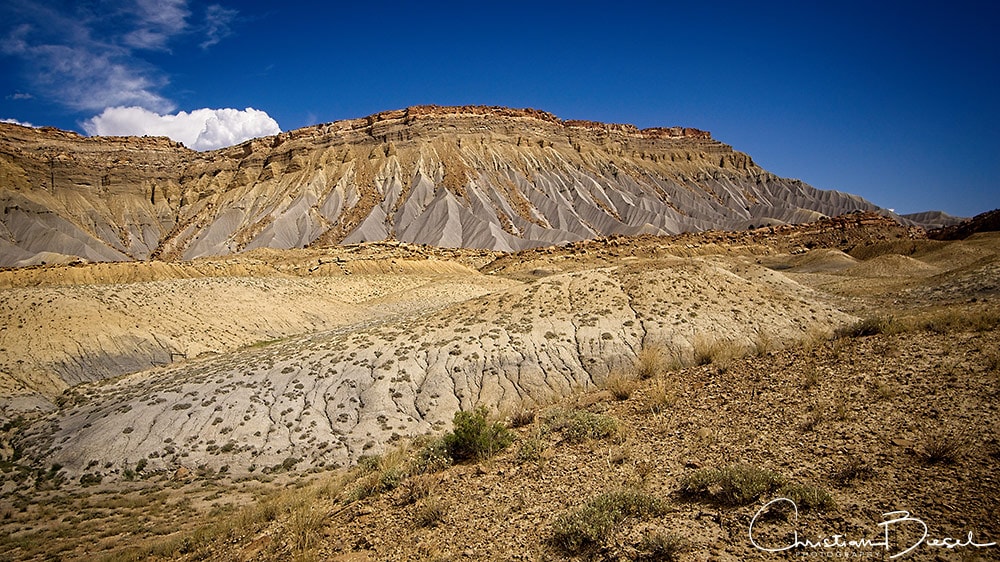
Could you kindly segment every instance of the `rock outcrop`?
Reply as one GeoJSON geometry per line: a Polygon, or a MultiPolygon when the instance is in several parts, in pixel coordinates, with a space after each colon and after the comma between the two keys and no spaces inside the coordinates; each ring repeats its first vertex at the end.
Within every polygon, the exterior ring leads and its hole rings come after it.
{"type": "Polygon", "coordinates": [[[456,107],[420,106],[300,129],[210,152],[196,152],[163,138],[84,137],[64,131],[0,124],[0,266],[10,267],[75,261],[175,260],[234,253],[259,248],[280,249],[389,239],[447,247],[469,247],[508,251],[617,234],[661,234],[804,222],[857,210],[881,210],[855,195],[822,190],[768,173],[743,154],[695,129],[678,127],[639,129],[634,126],[563,120],[543,111],[474,106],[456,107]]]}
{"type": "Polygon", "coordinates": [[[994,210],[982,213],[970,219],[945,225],[939,228],[934,229],[928,232],[928,237],[937,240],[961,240],[981,232],[991,232],[1000,231],[1000,209],[994,209],[994,210]]]}

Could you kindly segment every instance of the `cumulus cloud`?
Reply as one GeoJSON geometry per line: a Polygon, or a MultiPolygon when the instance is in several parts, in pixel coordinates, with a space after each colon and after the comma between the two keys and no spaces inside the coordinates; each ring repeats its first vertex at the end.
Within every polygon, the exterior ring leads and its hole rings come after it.
{"type": "Polygon", "coordinates": [[[9,118],[0,119],[0,122],[18,125],[26,127],[34,128],[35,126],[28,122],[23,122],[15,119],[9,118]]]}
{"type": "Polygon", "coordinates": [[[100,114],[83,123],[83,127],[89,135],[140,135],[166,136],[196,150],[209,150],[234,145],[252,138],[271,135],[281,132],[277,122],[265,112],[252,108],[241,110],[228,108],[222,109],[199,109],[188,112],[181,111],[175,114],[161,114],[139,107],[109,107],[100,114]]]}

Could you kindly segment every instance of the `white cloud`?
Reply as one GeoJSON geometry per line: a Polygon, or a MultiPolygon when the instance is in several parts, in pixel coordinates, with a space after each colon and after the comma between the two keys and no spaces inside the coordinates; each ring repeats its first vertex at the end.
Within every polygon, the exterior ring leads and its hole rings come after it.
{"type": "Polygon", "coordinates": [[[174,45],[205,39],[199,45],[206,49],[232,34],[229,26],[239,12],[212,4],[197,18],[189,7],[190,0],[104,0],[100,2],[76,2],[69,0],[20,0],[16,2],[0,2],[0,53],[20,59],[28,86],[41,97],[54,100],[74,110],[93,112],[115,106],[137,106],[161,113],[172,112],[177,106],[160,92],[169,84],[169,77],[151,58],[145,57],[145,51],[169,53],[174,45]]]}
{"type": "Polygon", "coordinates": [[[187,8],[187,0],[137,0],[132,8],[135,18],[135,28],[124,35],[124,42],[130,46],[143,49],[160,50],[165,50],[169,39],[184,32],[188,26],[187,21],[190,12],[187,8]]]}
{"type": "Polygon", "coordinates": [[[0,122],[5,123],[20,125],[21,126],[34,128],[35,127],[32,123],[24,122],[15,119],[9,118],[5,118],[0,120],[0,122]]]}
{"type": "Polygon", "coordinates": [[[218,43],[224,38],[232,34],[230,26],[231,22],[238,14],[237,10],[228,9],[218,5],[211,5],[206,9],[205,20],[205,29],[206,39],[200,45],[201,49],[206,49],[218,43]]]}
{"type": "Polygon", "coordinates": [[[140,135],[166,136],[196,150],[209,150],[234,145],[252,138],[280,133],[278,123],[265,112],[252,108],[242,110],[230,109],[212,109],[206,108],[164,115],[138,107],[111,107],[83,123],[83,127],[89,135],[140,135]]]}
{"type": "Polygon", "coordinates": [[[176,106],[156,91],[168,83],[160,72],[132,56],[131,49],[113,38],[97,38],[88,18],[74,19],[43,9],[39,9],[32,15],[39,20],[17,26],[0,44],[4,53],[22,59],[31,70],[29,80],[41,93],[75,110],[92,111],[115,105],[138,105],[158,111],[171,111],[176,106]],[[41,22],[48,19],[47,25],[41,22]]]}

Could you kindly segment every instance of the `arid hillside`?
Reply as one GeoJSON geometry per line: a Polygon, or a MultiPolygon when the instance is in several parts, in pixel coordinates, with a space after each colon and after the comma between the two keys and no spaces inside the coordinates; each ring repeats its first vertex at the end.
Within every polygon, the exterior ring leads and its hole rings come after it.
{"type": "MultiPolygon", "coordinates": [[[[0,266],[157,259],[168,261],[227,255],[259,248],[286,249],[390,240],[416,244],[511,251],[615,235],[665,234],[808,222],[853,211],[875,211],[878,207],[854,195],[816,189],[799,181],[777,177],[703,131],[678,127],[639,130],[633,126],[562,120],[542,111],[486,107],[446,107],[422,106],[305,128],[211,152],[194,152],[164,138],[82,137],[70,132],[0,123],[0,266]]],[[[954,218],[927,215],[928,225],[950,224],[954,218]]]]}
{"type": "MultiPolygon", "coordinates": [[[[396,242],[281,251],[265,250],[180,263],[152,262],[33,267],[0,272],[5,421],[0,439],[0,546],[11,560],[78,559],[384,560],[467,559],[735,560],[768,556],[748,541],[748,527],[758,509],[775,496],[795,498],[803,533],[876,538],[883,513],[903,508],[926,520],[933,537],[974,535],[981,544],[1000,539],[995,508],[999,380],[998,234],[983,231],[959,241],[939,241],[876,214],[857,213],[804,225],[662,236],[616,236],[508,253],[441,249],[396,242]]],[[[995,547],[936,550],[924,543],[911,559],[998,559],[995,547]]],[[[778,545],[796,522],[786,515],[760,525],[760,539],[778,545]]]]}

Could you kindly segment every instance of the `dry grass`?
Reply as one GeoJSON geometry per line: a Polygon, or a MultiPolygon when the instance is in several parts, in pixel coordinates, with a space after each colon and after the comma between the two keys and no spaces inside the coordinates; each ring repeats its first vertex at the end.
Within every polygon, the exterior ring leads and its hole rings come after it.
{"type": "Polygon", "coordinates": [[[870,478],[874,475],[874,469],[858,457],[851,457],[845,463],[834,470],[830,477],[837,486],[847,486],[856,481],[866,480],[870,478]]]}
{"type": "Polygon", "coordinates": [[[449,511],[449,505],[439,498],[429,497],[418,507],[414,515],[414,525],[419,528],[423,528],[432,527],[440,523],[444,522],[449,511]]]}
{"type": "Polygon", "coordinates": [[[582,410],[574,410],[554,409],[546,412],[542,419],[544,432],[549,433],[555,432],[560,434],[564,441],[572,443],[585,441],[589,439],[603,439],[616,435],[619,430],[618,424],[615,418],[582,410]]]}
{"type": "Polygon", "coordinates": [[[434,486],[434,481],[430,475],[419,474],[407,478],[400,487],[402,492],[399,502],[402,505],[408,505],[413,504],[429,496],[433,490],[434,486]]]}
{"type": "Polygon", "coordinates": [[[628,372],[622,369],[613,369],[606,379],[605,385],[605,389],[612,393],[615,399],[620,401],[628,399],[636,389],[636,382],[633,376],[628,372]]]}
{"type": "Polygon", "coordinates": [[[508,423],[509,427],[514,428],[524,427],[533,423],[536,417],[536,411],[530,408],[520,407],[513,412],[508,418],[508,423]]]}
{"type": "Polygon", "coordinates": [[[649,387],[646,392],[646,404],[652,414],[662,414],[675,405],[679,398],[679,392],[674,381],[660,380],[649,387]]]}
{"type": "Polygon", "coordinates": [[[1000,327],[1000,313],[990,310],[960,310],[948,309],[938,311],[911,319],[907,324],[912,329],[920,329],[936,333],[949,333],[957,331],[992,331],[1000,327]]]}
{"type": "Polygon", "coordinates": [[[971,446],[970,440],[964,432],[951,429],[942,429],[927,434],[922,441],[918,453],[922,460],[928,464],[956,464],[971,446]]]}
{"type": "Polygon", "coordinates": [[[777,346],[773,339],[767,334],[763,332],[758,332],[754,338],[752,351],[755,356],[762,357],[776,350],[777,346]]]}
{"type": "Polygon", "coordinates": [[[673,357],[668,354],[662,345],[650,345],[642,348],[637,355],[634,365],[634,369],[638,377],[643,380],[651,379],[663,373],[680,368],[680,363],[673,357]]]}
{"type": "Polygon", "coordinates": [[[408,446],[404,445],[391,450],[380,456],[370,457],[364,457],[359,461],[354,473],[357,478],[348,496],[351,501],[356,501],[391,490],[397,487],[410,471],[408,470],[407,463],[409,456],[408,446]]]}
{"type": "Polygon", "coordinates": [[[848,337],[854,338],[871,336],[888,332],[892,329],[899,329],[894,327],[895,321],[891,316],[876,316],[867,317],[857,321],[852,324],[840,328],[835,331],[835,337],[841,338],[848,337]]]}
{"type": "Polygon", "coordinates": [[[803,351],[812,352],[830,340],[832,336],[831,332],[825,327],[815,325],[811,325],[806,331],[805,335],[799,340],[798,345],[803,351]]]}
{"type": "Polygon", "coordinates": [[[715,364],[725,371],[735,359],[745,356],[748,350],[734,341],[723,339],[719,339],[713,336],[697,335],[692,340],[693,353],[692,358],[694,365],[702,365],[715,364]]]}

